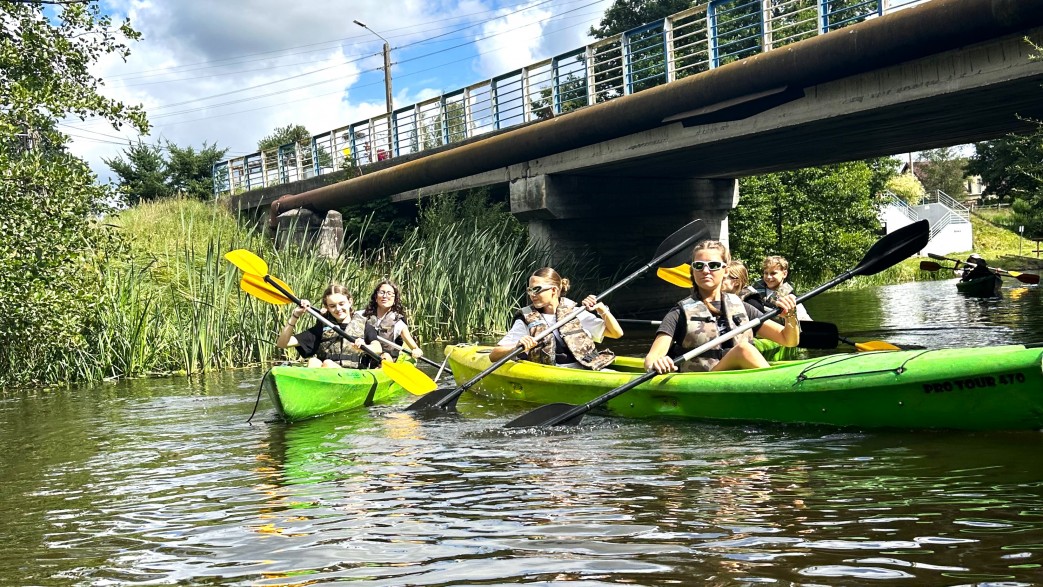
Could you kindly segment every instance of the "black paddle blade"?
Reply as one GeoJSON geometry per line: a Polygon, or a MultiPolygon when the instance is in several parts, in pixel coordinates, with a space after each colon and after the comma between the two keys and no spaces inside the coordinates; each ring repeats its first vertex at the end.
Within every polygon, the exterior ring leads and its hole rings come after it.
{"type": "Polygon", "coordinates": [[[872,275],[884,270],[917,253],[925,247],[929,240],[929,224],[927,220],[920,220],[893,232],[879,239],[864,256],[861,263],[852,271],[852,275],[872,275]]]}
{"type": "MultiPolygon", "coordinates": [[[[673,233],[663,240],[653,257],[657,258],[678,245],[692,239],[691,242],[697,243],[710,237],[709,230],[701,219],[696,219],[673,233]]],[[[668,258],[659,261],[657,265],[670,267],[688,263],[691,259],[691,249],[682,248],[674,253],[668,258]]]]}
{"type": "Polygon", "coordinates": [[[921,261],[919,265],[920,270],[934,272],[939,270],[943,267],[939,263],[931,261],[921,261]]]}
{"type": "Polygon", "coordinates": [[[554,403],[541,406],[505,424],[505,428],[524,428],[554,425],[571,426],[580,424],[584,414],[579,414],[567,420],[560,422],[555,421],[577,406],[566,403],[554,403]]]}
{"type": "Polygon", "coordinates": [[[821,349],[826,350],[838,348],[839,338],[838,327],[833,323],[818,321],[800,321],[800,326],[801,330],[798,345],[799,347],[809,349],[821,349]]]}
{"type": "Polygon", "coordinates": [[[408,411],[418,411],[441,407],[447,410],[455,409],[456,402],[453,393],[457,399],[462,391],[459,387],[442,387],[434,390],[422,396],[405,408],[408,411]],[[446,401],[448,397],[449,402],[444,406],[436,406],[441,402],[446,401]]]}

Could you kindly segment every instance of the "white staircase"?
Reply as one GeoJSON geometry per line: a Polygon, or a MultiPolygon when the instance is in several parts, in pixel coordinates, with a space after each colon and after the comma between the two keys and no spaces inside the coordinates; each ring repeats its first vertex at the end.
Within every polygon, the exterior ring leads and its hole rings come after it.
{"type": "Polygon", "coordinates": [[[889,200],[880,210],[880,219],[887,233],[922,219],[928,220],[930,228],[930,239],[924,250],[920,251],[921,256],[930,253],[944,255],[955,252],[971,251],[973,247],[973,237],[969,209],[943,192],[939,190],[924,197],[918,205],[912,206],[893,194],[888,194],[889,200]]]}

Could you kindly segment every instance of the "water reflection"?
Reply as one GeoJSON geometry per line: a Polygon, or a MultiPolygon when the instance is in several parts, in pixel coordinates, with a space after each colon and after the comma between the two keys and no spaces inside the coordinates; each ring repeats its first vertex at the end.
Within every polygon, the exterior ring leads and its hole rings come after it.
{"type": "MultiPolygon", "coordinates": [[[[1043,564],[1043,436],[1036,434],[858,432],[802,427],[728,425],[675,421],[625,421],[591,416],[577,429],[524,435],[499,428],[527,408],[464,394],[457,417],[421,419],[400,410],[412,400],[290,424],[247,423],[261,373],[236,371],[198,380],[134,381],[115,386],[0,397],[0,513],[6,519],[0,584],[69,585],[121,584],[296,585],[357,581],[367,585],[437,585],[577,582],[584,585],[745,584],[859,584],[897,580],[917,585],[981,584],[1037,585],[1043,564]]],[[[837,322],[842,333],[935,347],[968,345],[968,339],[1003,343],[1042,340],[1038,289],[1010,290],[993,306],[957,297],[950,282],[823,294],[808,309],[817,317],[837,322]],[[954,320],[972,327],[951,329],[954,320]]]]}

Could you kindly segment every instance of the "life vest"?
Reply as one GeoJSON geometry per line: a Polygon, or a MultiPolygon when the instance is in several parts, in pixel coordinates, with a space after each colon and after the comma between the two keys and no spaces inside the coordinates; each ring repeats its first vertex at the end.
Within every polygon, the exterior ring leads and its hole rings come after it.
{"type": "Polygon", "coordinates": [[[759,304],[763,306],[764,301],[761,292],[751,286],[747,286],[737,294],[743,302],[749,303],[755,307],[759,304]]]}
{"type": "MultiPolygon", "coordinates": [[[[395,325],[401,318],[398,314],[392,311],[388,311],[382,319],[378,319],[376,314],[366,317],[366,322],[374,326],[379,336],[393,342],[398,342],[393,338],[395,325]]],[[[389,347],[385,349],[394,360],[399,355],[399,349],[389,347]]]]}
{"type": "Polygon", "coordinates": [[[343,367],[354,368],[360,368],[363,352],[355,348],[353,343],[357,338],[364,338],[366,319],[356,313],[346,325],[341,325],[342,329],[349,335],[349,339],[345,339],[330,327],[324,325],[321,336],[315,355],[320,360],[330,360],[339,364],[343,367]]]}
{"type": "MultiPolygon", "coordinates": [[[[583,329],[578,317],[563,325],[551,335],[546,337],[539,342],[538,346],[530,351],[527,359],[537,363],[551,365],[577,362],[590,370],[600,370],[610,365],[616,356],[609,350],[597,351],[593,338],[583,329]]],[[[528,327],[530,336],[536,337],[548,327],[541,312],[531,306],[527,306],[520,311],[520,317],[528,327]]],[[[555,322],[561,322],[575,307],[575,302],[566,298],[560,298],[555,314],[555,322]]]]}
{"type": "MultiPolygon", "coordinates": [[[[678,304],[685,318],[686,332],[681,346],[687,350],[694,349],[718,337],[717,317],[713,315],[703,302],[687,297],[678,304]]],[[[722,293],[722,311],[730,329],[750,321],[741,299],[734,294],[722,293]]],[[[719,346],[679,365],[679,370],[683,372],[702,371],[709,371],[720,361],[724,353],[719,346]]],[[[755,335],[749,329],[733,338],[734,344],[752,341],[755,335]]]]}
{"type": "MultiPolygon", "coordinates": [[[[762,296],[765,309],[770,307],[773,308],[777,299],[782,296],[791,295],[794,291],[793,286],[788,282],[782,282],[776,290],[766,290],[766,293],[762,296]]],[[[785,317],[780,314],[771,319],[780,324],[784,324],[785,317]]]]}

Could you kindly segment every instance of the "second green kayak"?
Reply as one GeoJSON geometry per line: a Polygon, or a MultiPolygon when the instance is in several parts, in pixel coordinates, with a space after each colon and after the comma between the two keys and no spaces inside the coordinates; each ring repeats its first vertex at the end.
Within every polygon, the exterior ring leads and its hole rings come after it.
{"type": "Polygon", "coordinates": [[[380,369],[314,368],[295,366],[274,366],[263,384],[280,417],[290,422],[388,401],[400,395],[404,390],[401,386],[394,382],[380,369]]]}
{"type": "MultiPolygon", "coordinates": [[[[1000,430],[1035,430],[1043,428],[1043,349],[1014,345],[993,347],[842,354],[780,363],[764,369],[707,373],[677,373],[655,377],[605,404],[609,415],[628,417],[673,417],[717,420],[790,423],[869,428],[1000,430]]],[[[525,361],[509,362],[483,379],[470,390],[500,400],[514,400],[534,404],[563,403],[582,404],[633,379],[642,372],[641,358],[619,357],[610,371],[595,372],[540,365],[525,361]]],[[[467,381],[489,366],[488,347],[453,346],[449,361],[456,381],[467,381]]]]}

